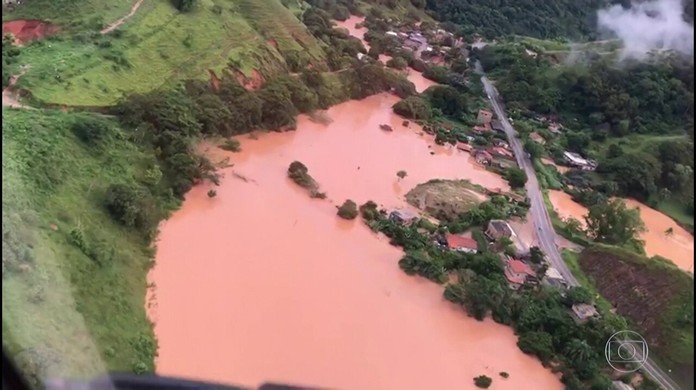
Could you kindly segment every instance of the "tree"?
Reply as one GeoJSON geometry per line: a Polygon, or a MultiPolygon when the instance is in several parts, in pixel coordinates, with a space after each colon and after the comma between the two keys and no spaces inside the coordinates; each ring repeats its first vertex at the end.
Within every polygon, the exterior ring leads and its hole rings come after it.
{"type": "Polygon", "coordinates": [[[564,355],[572,362],[574,366],[579,367],[585,365],[595,357],[595,352],[591,346],[584,340],[576,339],[572,339],[566,346],[563,351],[564,355]]]}
{"type": "Polygon", "coordinates": [[[337,214],[340,217],[344,219],[351,220],[356,218],[358,214],[357,204],[353,201],[349,199],[344,202],[339,208],[337,214]]]}
{"type": "Polygon", "coordinates": [[[396,173],[398,174],[396,174],[399,179],[403,179],[407,176],[407,172],[403,170],[401,170],[396,173]]]}
{"type": "Polygon", "coordinates": [[[540,264],[544,261],[545,257],[543,252],[538,246],[534,246],[530,248],[530,261],[534,264],[540,264]]]}
{"type": "Polygon", "coordinates": [[[212,198],[216,197],[217,193],[215,190],[212,189],[207,192],[207,196],[210,198],[212,198]]]}
{"type": "Polygon", "coordinates": [[[544,147],[530,138],[527,138],[524,143],[524,148],[527,153],[529,153],[531,158],[534,159],[539,158],[543,155],[544,151],[544,147]]]}
{"type": "Polygon", "coordinates": [[[432,113],[430,105],[425,99],[417,96],[410,96],[396,103],[393,107],[395,113],[404,117],[412,119],[423,119],[427,120],[431,117],[432,113]]]}
{"type": "Polygon", "coordinates": [[[386,66],[392,68],[400,70],[405,69],[408,65],[408,61],[402,57],[396,56],[394,57],[393,57],[387,61],[386,66]]]}
{"type": "Polygon", "coordinates": [[[588,214],[585,218],[588,234],[593,237],[596,241],[613,245],[624,245],[635,242],[639,234],[645,231],[645,226],[640,218],[640,214],[638,208],[628,209],[623,201],[619,199],[615,199],[599,203],[591,207],[588,214]]]}
{"type": "Polygon", "coordinates": [[[432,107],[440,109],[444,115],[455,117],[461,115],[466,109],[466,101],[463,95],[458,92],[455,88],[448,86],[437,85],[429,88],[426,92],[427,95],[432,107]]]}
{"type": "Polygon", "coordinates": [[[521,169],[517,168],[510,168],[505,171],[504,177],[512,188],[523,188],[527,181],[527,176],[525,172],[521,169]]]}
{"type": "Polygon", "coordinates": [[[519,338],[517,344],[518,346],[524,353],[536,355],[543,362],[549,361],[553,355],[553,344],[551,336],[549,333],[532,331],[522,333],[519,338]]]}
{"type": "Polygon", "coordinates": [[[672,227],[669,227],[667,230],[666,228],[665,235],[670,236],[672,236],[674,233],[674,231],[672,227]]]}
{"type": "Polygon", "coordinates": [[[570,287],[566,292],[564,302],[569,306],[577,304],[588,304],[592,303],[593,299],[592,293],[586,288],[581,286],[570,287]]]}
{"type": "Polygon", "coordinates": [[[475,386],[479,387],[484,389],[489,388],[492,383],[492,378],[488,377],[484,375],[481,375],[474,378],[474,382],[475,386]]]}
{"type": "Polygon", "coordinates": [[[196,0],[172,0],[172,4],[176,7],[175,8],[182,12],[188,12],[192,10],[196,4],[196,0]]]}

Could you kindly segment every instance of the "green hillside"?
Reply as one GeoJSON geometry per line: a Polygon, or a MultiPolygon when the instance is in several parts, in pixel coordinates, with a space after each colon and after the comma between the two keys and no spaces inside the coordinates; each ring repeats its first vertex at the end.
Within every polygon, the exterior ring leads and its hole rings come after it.
{"type": "Polygon", "coordinates": [[[144,1],[135,14],[116,30],[104,35],[98,33],[103,27],[127,14],[133,2],[123,1],[113,4],[109,1],[92,0],[85,2],[86,7],[77,7],[70,1],[36,0],[19,6],[16,11],[3,16],[4,20],[26,18],[46,20],[59,26],[62,32],[48,40],[33,42],[23,49],[21,63],[31,66],[18,83],[19,87],[30,90],[34,98],[42,102],[87,106],[110,105],[129,92],[146,92],[166,84],[185,79],[203,79],[209,77],[209,70],[219,74],[227,69],[238,70],[249,78],[255,70],[266,77],[287,71],[287,58],[293,65],[320,64],[325,60],[322,47],[295,15],[277,0],[251,1],[199,0],[192,11],[182,13],[175,9],[168,0],[144,1]],[[101,8],[109,10],[106,14],[100,13],[101,8]]]}
{"type": "Polygon", "coordinates": [[[13,356],[22,351],[17,357],[25,371],[40,374],[52,369],[59,369],[62,375],[99,375],[108,368],[113,370],[143,372],[154,368],[155,339],[145,313],[145,277],[152,253],[142,235],[117,225],[109,216],[103,204],[106,187],[112,183],[132,183],[143,177],[154,156],[135,147],[112,120],[100,119],[110,131],[99,148],[89,147],[73,134],[71,126],[86,115],[50,111],[2,109],[3,221],[3,344],[13,356]]]}

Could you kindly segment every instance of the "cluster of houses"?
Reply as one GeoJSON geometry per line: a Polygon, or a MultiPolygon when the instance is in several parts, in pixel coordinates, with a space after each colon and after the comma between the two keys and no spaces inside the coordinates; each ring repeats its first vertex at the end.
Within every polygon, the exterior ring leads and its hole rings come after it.
{"type": "Polygon", "coordinates": [[[453,33],[440,29],[432,31],[421,31],[417,28],[409,31],[388,31],[384,34],[394,38],[399,41],[403,49],[409,50],[415,52],[420,58],[429,60],[433,62],[438,62],[438,60],[443,60],[444,56],[454,47],[460,47],[464,43],[462,39],[454,39],[453,33]]]}
{"type": "Polygon", "coordinates": [[[565,162],[571,167],[583,170],[590,171],[594,171],[598,165],[596,161],[584,158],[578,154],[573,152],[565,151],[563,154],[565,162]]]}
{"type": "MultiPolygon", "coordinates": [[[[530,255],[530,248],[519,237],[512,227],[505,220],[491,220],[487,225],[484,233],[490,245],[504,238],[509,239],[512,243],[513,255],[501,255],[504,263],[504,274],[510,288],[516,290],[526,286],[536,286],[542,283],[564,289],[568,287],[567,282],[556,268],[549,266],[533,265],[528,262],[530,255]]],[[[436,244],[449,250],[467,253],[478,253],[480,244],[472,238],[461,234],[447,234],[435,236],[436,244]]],[[[577,323],[583,323],[600,315],[594,305],[586,304],[576,304],[571,307],[570,314],[577,323]]],[[[416,221],[420,218],[418,214],[406,209],[395,209],[389,215],[390,220],[407,225],[416,221]]]]}
{"type": "MultiPolygon", "coordinates": [[[[481,148],[474,148],[471,144],[461,143],[457,143],[457,149],[471,153],[478,164],[496,166],[502,168],[518,167],[515,156],[509,144],[505,140],[496,138],[492,142],[492,146],[481,148]]],[[[493,113],[487,110],[480,110],[477,119],[478,124],[473,129],[473,133],[480,134],[495,131],[503,132],[504,131],[499,121],[493,119],[493,113]]],[[[469,143],[473,141],[475,137],[467,137],[469,143]]]]}

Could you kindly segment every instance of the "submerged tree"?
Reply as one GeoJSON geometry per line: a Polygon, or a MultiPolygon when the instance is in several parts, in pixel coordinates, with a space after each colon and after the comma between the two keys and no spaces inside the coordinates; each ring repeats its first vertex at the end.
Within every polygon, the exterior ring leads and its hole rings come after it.
{"type": "Polygon", "coordinates": [[[399,170],[396,175],[399,179],[403,179],[407,176],[407,172],[403,170],[399,170]]]}
{"type": "Polygon", "coordinates": [[[645,231],[645,227],[640,217],[638,208],[628,209],[623,201],[619,199],[615,199],[599,203],[591,207],[588,214],[585,218],[587,225],[587,231],[596,241],[613,245],[623,245],[635,242],[639,234],[645,231]]]}

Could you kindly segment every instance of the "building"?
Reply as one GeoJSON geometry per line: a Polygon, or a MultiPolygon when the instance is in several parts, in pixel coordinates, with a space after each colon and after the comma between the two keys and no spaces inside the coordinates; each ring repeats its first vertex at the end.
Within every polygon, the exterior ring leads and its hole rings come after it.
{"type": "Polygon", "coordinates": [[[599,313],[593,305],[587,304],[576,304],[571,307],[571,315],[576,321],[580,323],[584,323],[593,318],[599,317],[599,313]]]}
{"type": "Polygon", "coordinates": [[[467,152],[471,152],[473,149],[473,147],[469,144],[461,142],[458,142],[456,146],[457,149],[463,151],[467,152]]]}
{"type": "Polygon", "coordinates": [[[510,151],[500,146],[495,146],[497,147],[490,148],[488,151],[492,156],[497,158],[514,159],[514,154],[510,151]]]}
{"type": "Polygon", "coordinates": [[[624,383],[620,381],[614,381],[613,380],[611,389],[614,390],[635,390],[634,387],[628,384],[624,383]]]}
{"type": "Polygon", "coordinates": [[[479,150],[474,153],[474,155],[475,159],[478,164],[487,165],[489,165],[493,159],[491,155],[487,151],[483,150],[479,150]]]}
{"type": "Polygon", "coordinates": [[[396,209],[390,213],[389,218],[393,221],[403,224],[409,224],[413,222],[418,219],[418,215],[408,210],[404,209],[396,209]]]}
{"type": "Polygon", "coordinates": [[[397,37],[400,35],[396,32],[392,31],[387,31],[385,34],[389,36],[397,37]]]}
{"type": "Polygon", "coordinates": [[[496,138],[492,140],[493,144],[493,145],[501,147],[509,150],[510,148],[509,143],[508,145],[507,141],[498,138],[496,138]]]}
{"type": "Polygon", "coordinates": [[[491,128],[496,131],[502,132],[506,131],[505,130],[502,124],[499,120],[492,120],[491,123],[491,128]]]}
{"type": "Polygon", "coordinates": [[[583,157],[576,153],[565,151],[563,154],[566,163],[574,167],[584,170],[592,171],[595,170],[597,165],[595,161],[591,160],[585,159],[583,157]]]}
{"type": "Polygon", "coordinates": [[[562,125],[556,122],[551,122],[548,126],[548,130],[553,133],[558,135],[559,134],[561,133],[561,129],[564,127],[562,125]]]}
{"type": "Polygon", "coordinates": [[[535,52],[528,49],[525,49],[525,53],[529,56],[533,58],[536,58],[538,55],[539,54],[535,52]]]}
{"type": "Polygon", "coordinates": [[[477,118],[477,122],[480,124],[487,124],[491,122],[493,117],[493,113],[491,111],[485,110],[484,111],[483,109],[479,111],[477,118]]]}
{"type": "Polygon", "coordinates": [[[505,221],[501,220],[491,220],[488,225],[486,229],[485,233],[489,238],[493,240],[497,240],[502,237],[511,238],[514,233],[512,229],[509,224],[505,221]]]}
{"type": "Polygon", "coordinates": [[[477,125],[473,127],[473,132],[477,134],[482,134],[487,133],[492,131],[490,123],[485,123],[481,125],[477,125]]]}
{"type": "Polygon", "coordinates": [[[553,267],[548,267],[545,274],[544,281],[548,284],[555,287],[563,288],[567,287],[567,283],[563,277],[557,269],[553,267]]]}
{"type": "Polygon", "coordinates": [[[530,281],[532,281],[536,278],[536,274],[532,268],[528,265],[520,260],[515,259],[511,259],[506,262],[504,272],[505,276],[509,283],[511,288],[517,289],[524,284],[530,281]]]}
{"type": "Polygon", "coordinates": [[[473,238],[465,237],[460,235],[448,234],[445,237],[449,249],[466,253],[476,253],[478,250],[478,244],[473,238]]]}
{"type": "Polygon", "coordinates": [[[535,132],[532,132],[530,135],[530,139],[531,139],[536,142],[543,145],[546,141],[542,136],[535,132]]]}

